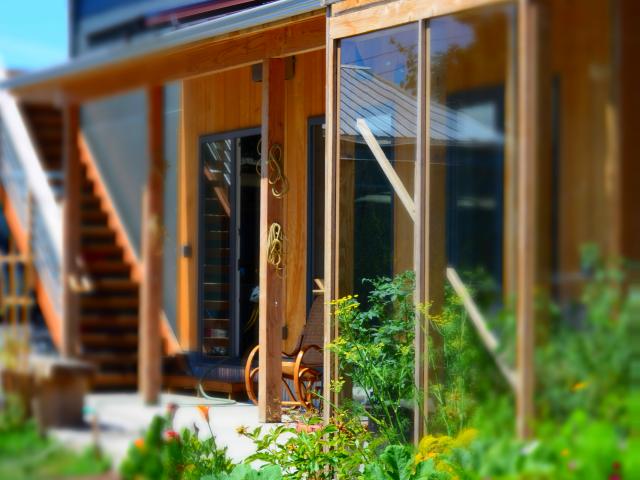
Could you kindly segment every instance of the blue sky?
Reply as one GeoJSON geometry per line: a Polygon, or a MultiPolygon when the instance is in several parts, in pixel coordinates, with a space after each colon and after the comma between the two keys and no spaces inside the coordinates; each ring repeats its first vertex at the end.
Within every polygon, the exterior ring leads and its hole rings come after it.
{"type": "Polygon", "coordinates": [[[47,67],[64,61],[67,57],[67,45],[68,41],[67,32],[68,25],[67,12],[67,0],[4,0],[0,8],[0,59],[6,67],[31,70],[47,67]]]}

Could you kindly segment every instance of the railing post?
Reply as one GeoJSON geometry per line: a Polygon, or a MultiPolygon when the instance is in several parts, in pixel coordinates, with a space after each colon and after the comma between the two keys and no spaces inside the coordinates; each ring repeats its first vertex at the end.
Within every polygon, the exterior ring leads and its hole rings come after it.
{"type": "Polygon", "coordinates": [[[152,86],[147,91],[149,170],[143,205],[142,246],[142,275],[140,285],[138,387],[144,402],[148,404],[157,404],[162,384],[162,365],[161,322],[163,291],[163,234],[164,178],[165,165],[163,147],[163,86],[152,86]]]}
{"type": "Polygon", "coordinates": [[[67,105],[64,109],[64,146],[64,183],[65,193],[63,205],[63,258],[62,262],[63,306],[61,345],[61,354],[66,357],[75,357],[78,353],[79,313],[80,309],[78,292],[71,288],[70,279],[78,273],[78,266],[80,259],[80,215],[82,195],[81,174],[81,166],[78,152],[79,118],[79,110],[77,105],[67,105]]]}

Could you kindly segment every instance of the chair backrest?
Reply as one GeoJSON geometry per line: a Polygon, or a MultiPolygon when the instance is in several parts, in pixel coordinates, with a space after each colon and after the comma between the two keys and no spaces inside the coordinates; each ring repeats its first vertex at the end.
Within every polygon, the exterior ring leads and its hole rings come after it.
{"type": "MultiPolygon", "coordinates": [[[[311,345],[316,345],[322,348],[324,341],[324,294],[315,294],[302,334],[300,342],[300,348],[311,345]]],[[[322,364],[322,354],[316,351],[310,351],[305,357],[305,363],[322,364]]]]}

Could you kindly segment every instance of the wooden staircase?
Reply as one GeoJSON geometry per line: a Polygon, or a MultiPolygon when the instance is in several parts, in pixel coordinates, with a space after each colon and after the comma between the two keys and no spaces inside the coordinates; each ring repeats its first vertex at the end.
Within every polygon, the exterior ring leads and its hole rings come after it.
{"type": "Polygon", "coordinates": [[[95,190],[95,186],[86,174],[86,167],[82,165],[83,185],[80,227],[82,257],[89,287],[80,294],[80,357],[96,365],[97,373],[94,379],[94,389],[134,389],[137,385],[137,372],[139,285],[131,276],[131,266],[125,261],[123,248],[116,243],[116,231],[108,225],[108,217],[95,190]]]}
{"type": "Polygon", "coordinates": [[[63,194],[63,158],[62,154],[63,126],[62,112],[57,108],[48,104],[30,103],[23,103],[21,109],[40,159],[57,201],[61,201],[63,194]]]}

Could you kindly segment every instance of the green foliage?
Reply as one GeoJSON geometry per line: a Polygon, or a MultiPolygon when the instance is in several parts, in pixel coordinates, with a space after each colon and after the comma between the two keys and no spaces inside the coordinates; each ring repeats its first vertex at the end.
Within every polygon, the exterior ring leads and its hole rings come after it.
{"type": "Polygon", "coordinates": [[[536,358],[539,398],[539,403],[544,414],[559,419],[566,418],[574,409],[582,409],[592,415],[598,415],[613,421],[618,417],[622,406],[620,401],[627,394],[632,381],[632,366],[640,354],[638,343],[631,340],[634,336],[634,324],[640,317],[640,289],[627,286],[624,270],[617,264],[605,264],[596,249],[590,247],[583,250],[583,269],[589,278],[585,285],[579,302],[572,307],[572,314],[562,318],[552,318],[549,328],[549,336],[537,347],[536,358]]]}
{"type": "Polygon", "coordinates": [[[199,440],[196,435],[186,430],[179,435],[171,430],[170,420],[166,417],[156,416],[152,421],[144,437],[131,445],[126,458],[121,465],[120,472],[124,479],[132,479],[175,480],[179,479],[190,480],[198,480],[205,475],[230,472],[232,464],[226,453],[226,448],[221,449],[217,447],[214,435],[204,440],[199,440]]]}
{"type": "Polygon", "coordinates": [[[27,418],[23,403],[19,396],[11,394],[7,394],[4,399],[4,403],[3,407],[0,411],[0,434],[8,433],[13,431],[20,430],[23,426],[24,428],[27,418]]]}
{"type": "Polygon", "coordinates": [[[223,473],[205,476],[200,479],[203,480],[282,480],[282,473],[279,467],[274,465],[269,465],[259,470],[255,470],[250,466],[246,464],[241,464],[236,466],[230,473],[223,473]]]}
{"type": "Polygon", "coordinates": [[[287,480],[331,480],[336,479],[351,480],[359,477],[361,466],[368,463],[374,455],[373,449],[375,444],[372,437],[362,425],[358,418],[339,416],[327,424],[323,424],[322,419],[317,417],[310,417],[299,423],[297,428],[281,425],[265,432],[259,427],[250,432],[241,429],[241,433],[252,440],[256,447],[256,453],[247,458],[246,462],[259,461],[280,467],[287,480]]]}
{"type": "Polygon", "coordinates": [[[366,410],[356,404],[351,405],[356,415],[366,415],[374,422],[381,433],[390,443],[407,441],[408,419],[402,408],[402,400],[413,400],[416,395],[414,380],[414,328],[416,312],[413,301],[414,281],[413,272],[406,272],[392,279],[384,278],[364,281],[371,283],[372,289],[368,298],[368,309],[363,311],[357,297],[349,296],[332,302],[334,316],[340,327],[340,334],[327,348],[337,355],[342,375],[350,377],[354,385],[361,388],[366,396],[368,406],[366,410]]]}
{"type": "Polygon", "coordinates": [[[110,462],[92,447],[79,454],[65,448],[57,442],[40,434],[33,420],[27,419],[21,402],[17,397],[7,396],[4,407],[0,412],[0,478],[20,480],[37,478],[42,479],[97,474],[103,473],[109,469],[110,462]]]}
{"type": "Polygon", "coordinates": [[[366,466],[364,473],[364,480],[434,480],[447,479],[451,478],[450,474],[436,469],[433,458],[416,463],[414,459],[413,449],[409,446],[405,445],[389,445],[374,463],[366,466]]]}

